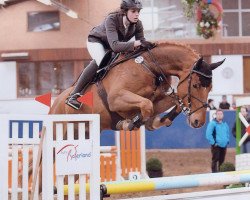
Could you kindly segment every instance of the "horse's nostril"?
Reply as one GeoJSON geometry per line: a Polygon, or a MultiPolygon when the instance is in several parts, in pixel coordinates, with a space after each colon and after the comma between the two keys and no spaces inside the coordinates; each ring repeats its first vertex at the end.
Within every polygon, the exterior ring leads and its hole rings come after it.
{"type": "Polygon", "coordinates": [[[199,123],[199,120],[196,119],[194,122],[195,127],[198,127],[199,123]]]}

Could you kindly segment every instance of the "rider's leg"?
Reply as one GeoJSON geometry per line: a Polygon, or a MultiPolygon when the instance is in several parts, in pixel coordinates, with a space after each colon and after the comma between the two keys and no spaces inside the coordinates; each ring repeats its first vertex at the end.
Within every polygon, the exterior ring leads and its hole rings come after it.
{"type": "Polygon", "coordinates": [[[91,58],[95,60],[98,66],[99,66],[102,60],[105,55],[106,52],[102,44],[101,43],[93,42],[88,42],[87,40],[87,48],[89,53],[91,57],[91,58]]]}
{"type": "Polygon", "coordinates": [[[77,101],[77,98],[81,96],[81,95],[93,79],[98,69],[98,67],[101,61],[105,54],[105,50],[102,44],[98,43],[95,43],[87,42],[87,47],[90,54],[93,59],[90,63],[83,71],[78,80],[74,89],[71,93],[69,97],[67,98],[65,103],[73,108],[78,110],[81,106],[81,102],[77,101]]]}
{"type": "Polygon", "coordinates": [[[81,94],[87,87],[90,82],[91,82],[95,75],[98,68],[97,64],[96,64],[95,60],[92,60],[90,63],[84,70],[77,81],[75,88],[73,90],[70,95],[67,99],[65,103],[73,108],[78,110],[81,106],[81,102],[77,101],[77,98],[81,96],[81,94]]]}

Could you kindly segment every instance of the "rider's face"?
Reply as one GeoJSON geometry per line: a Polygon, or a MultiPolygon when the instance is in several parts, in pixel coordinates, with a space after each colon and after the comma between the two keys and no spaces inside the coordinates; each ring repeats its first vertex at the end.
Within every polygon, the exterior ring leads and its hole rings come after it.
{"type": "Polygon", "coordinates": [[[133,23],[135,23],[139,20],[140,10],[138,9],[129,9],[127,12],[127,16],[129,20],[133,23]]]}

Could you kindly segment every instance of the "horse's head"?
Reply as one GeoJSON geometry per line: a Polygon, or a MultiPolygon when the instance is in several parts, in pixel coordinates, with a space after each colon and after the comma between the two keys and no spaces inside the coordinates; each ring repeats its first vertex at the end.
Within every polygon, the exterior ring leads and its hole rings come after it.
{"type": "Polygon", "coordinates": [[[181,108],[188,116],[189,125],[195,128],[198,128],[204,125],[206,119],[206,115],[207,101],[208,95],[212,87],[212,71],[222,64],[225,60],[215,63],[209,64],[204,61],[201,57],[194,65],[190,72],[181,78],[180,82],[178,86],[178,94],[181,108]]]}

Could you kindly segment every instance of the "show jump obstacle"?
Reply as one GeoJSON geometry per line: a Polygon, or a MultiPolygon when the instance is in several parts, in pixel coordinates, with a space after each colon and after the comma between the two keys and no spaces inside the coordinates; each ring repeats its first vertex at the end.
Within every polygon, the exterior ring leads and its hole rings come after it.
{"type": "MultiPolygon", "coordinates": [[[[130,180],[102,183],[102,188],[104,191],[103,193],[108,195],[117,194],[129,193],[134,192],[140,192],[171,189],[189,188],[205,186],[226,185],[240,183],[250,182],[250,170],[246,170],[244,171],[238,171],[228,172],[214,173],[200,174],[190,175],[178,176],[168,177],[154,178],[131,181],[130,180]]],[[[80,187],[77,183],[75,186],[75,193],[79,192],[80,187]]],[[[65,184],[64,188],[66,195],[68,191],[68,186],[65,184]]]]}
{"type": "MultiPolygon", "coordinates": [[[[30,160],[33,169],[35,169],[40,140],[39,134],[44,126],[46,129],[44,143],[42,148],[43,154],[42,167],[42,171],[47,173],[42,173],[42,200],[53,200],[55,197],[55,187],[57,190],[57,199],[63,199],[63,195],[68,195],[68,199],[75,199],[75,195],[79,195],[79,200],[85,200],[87,191],[90,193],[90,200],[101,200],[100,193],[106,195],[148,191],[170,189],[217,185],[225,185],[235,183],[241,183],[250,182],[250,170],[243,171],[190,175],[147,179],[118,181],[112,182],[100,182],[100,120],[98,115],[34,115],[0,115],[0,138],[2,145],[0,145],[0,161],[1,165],[0,176],[0,199],[6,199],[17,200],[20,194],[23,200],[28,200],[30,196],[30,192],[34,192],[34,199],[39,199],[38,188],[39,177],[34,191],[31,191],[36,175],[32,169],[33,178],[29,180],[29,168],[30,160]],[[12,164],[11,169],[8,165],[9,154],[11,154],[12,164]],[[79,176],[79,184],[75,184],[75,173],[79,176]],[[86,176],[89,176],[89,183],[86,183],[86,176]],[[55,155],[55,160],[56,164],[53,163],[53,155],[55,155]],[[63,182],[67,176],[67,185],[63,182]],[[62,136],[67,131],[67,138],[62,136]],[[73,134],[77,132],[78,136],[73,134]],[[9,169],[12,172],[10,176],[9,169]],[[8,150],[11,146],[11,151],[8,150]]],[[[112,151],[118,147],[113,149],[108,147],[108,151],[112,151]]],[[[244,194],[250,193],[248,189],[244,194]]],[[[107,151],[107,149],[103,148],[102,151],[107,151]]],[[[167,198],[162,198],[158,197],[158,200],[167,198]]],[[[151,196],[150,199],[155,199],[151,196]]]]}
{"type": "Polygon", "coordinates": [[[237,144],[236,151],[238,146],[239,148],[244,142],[250,134],[250,127],[248,123],[244,117],[240,112],[240,110],[241,106],[245,106],[250,104],[250,97],[241,97],[243,98],[238,98],[236,101],[237,112],[236,119],[236,132],[237,130],[236,137],[237,144]],[[241,137],[241,127],[239,119],[243,123],[246,128],[246,132],[242,138],[241,137]]]}
{"type": "MultiPolygon", "coordinates": [[[[43,155],[42,160],[42,200],[54,200],[54,185],[57,188],[57,199],[63,199],[64,193],[64,178],[67,177],[69,187],[68,191],[69,199],[74,199],[74,193],[75,175],[78,174],[80,188],[79,195],[79,199],[86,200],[86,175],[90,176],[90,200],[100,200],[100,122],[99,115],[8,115],[0,115],[0,138],[1,142],[0,149],[0,161],[1,165],[0,176],[0,200],[8,199],[17,200],[21,194],[23,200],[30,199],[31,188],[29,184],[29,163],[32,167],[32,176],[36,178],[37,174],[34,174],[37,158],[38,148],[40,141],[39,133],[42,129],[41,122],[46,129],[42,150],[43,155]],[[11,148],[12,168],[11,178],[10,176],[8,164],[9,152],[9,148],[11,148]],[[53,154],[55,154],[56,166],[54,170],[53,154]],[[64,132],[67,132],[67,138],[62,137],[64,132]],[[11,179],[11,188],[9,188],[9,180],[11,179]],[[20,166],[20,153],[22,160],[21,159],[22,166],[20,166]],[[54,175],[56,179],[56,183],[54,184],[54,175]]],[[[34,191],[34,199],[39,199],[38,189],[39,177],[34,191]]]]}
{"type": "MultiPolygon", "coordinates": [[[[148,178],[146,171],[145,150],[145,128],[143,125],[141,128],[135,131],[115,131],[115,146],[100,146],[100,164],[101,182],[117,181],[121,180],[125,180],[131,178],[135,179],[148,178]]],[[[12,174],[12,151],[13,150],[9,149],[9,172],[11,178],[12,174]]],[[[21,167],[22,166],[23,154],[20,146],[18,152],[18,161],[21,167]]],[[[42,121],[35,123],[41,131],[43,125],[42,121]]],[[[40,137],[37,135],[30,130],[29,135],[31,137],[40,137]]],[[[9,187],[10,189],[13,181],[9,178],[9,187]]],[[[22,133],[17,136],[22,140],[22,133]]],[[[32,157],[32,151],[30,148],[29,153],[32,157]]],[[[31,185],[31,180],[29,180],[29,188],[31,185]]],[[[32,121],[28,122],[32,124],[32,121]]],[[[21,123],[21,121],[18,122],[21,123]]]]}
{"type": "Polygon", "coordinates": [[[143,125],[140,129],[132,131],[115,131],[115,146],[101,146],[101,155],[100,159],[101,169],[101,181],[104,182],[124,180],[131,178],[131,174],[135,178],[141,179],[142,178],[148,178],[146,171],[145,144],[145,128],[143,125]]]}
{"type": "Polygon", "coordinates": [[[241,113],[240,112],[241,106],[246,106],[250,105],[250,97],[241,97],[236,99],[236,105],[237,109],[236,116],[236,154],[237,152],[236,159],[236,170],[250,170],[250,153],[241,153],[241,148],[243,148],[242,145],[249,136],[250,138],[250,127],[248,123],[241,113]],[[246,131],[242,138],[241,136],[241,122],[243,123],[246,129],[246,131]]]}

